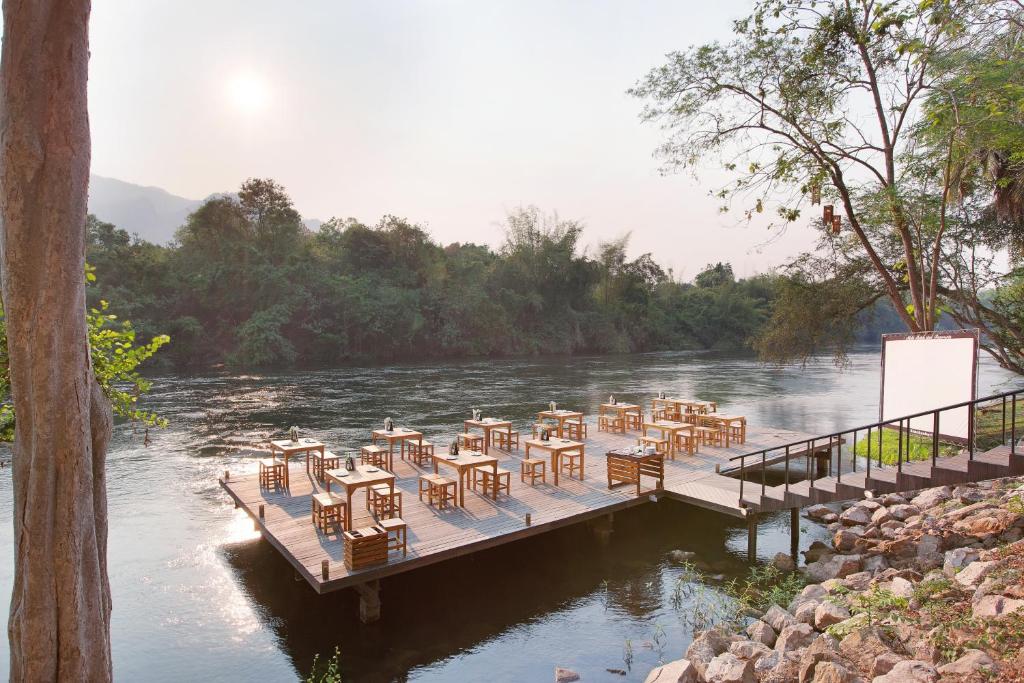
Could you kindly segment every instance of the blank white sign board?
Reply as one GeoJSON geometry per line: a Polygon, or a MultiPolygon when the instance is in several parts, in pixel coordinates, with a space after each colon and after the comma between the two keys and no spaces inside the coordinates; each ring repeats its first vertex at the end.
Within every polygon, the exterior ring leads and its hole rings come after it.
{"type": "MultiPolygon", "coordinates": [[[[976,376],[979,338],[977,329],[912,334],[882,335],[882,352],[881,421],[886,421],[973,400],[976,396],[976,376]]],[[[939,434],[949,437],[968,440],[968,408],[964,407],[940,413],[939,434]]],[[[929,415],[910,420],[910,429],[930,433],[934,427],[934,418],[929,415]]]]}

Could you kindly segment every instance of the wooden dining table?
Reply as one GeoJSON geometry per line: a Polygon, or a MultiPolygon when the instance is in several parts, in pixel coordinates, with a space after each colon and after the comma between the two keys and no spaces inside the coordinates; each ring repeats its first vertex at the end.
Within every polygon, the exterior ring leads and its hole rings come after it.
{"type": "Polygon", "coordinates": [[[557,422],[557,433],[559,438],[565,437],[564,428],[565,423],[570,421],[582,423],[584,416],[582,412],[566,410],[546,410],[537,413],[537,418],[538,422],[542,423],[546,420],[552,420],[557,422]]]}
{"type": "Polygon", "coordinates": [[[704,401],[688,399],[668,397],[664,398],[653,398],[651,402],[652,415],[656,415],[660,407],[671,407],[673,413],[681,415],[685,413],[692,414],[706,414],[717,411],[717,403],[712,401],[704,401]]]}
{"type": "Polygon", "coordinates": [[[680,432],[686,432],[691,439],[691,443],[694,436],[695,424],[680,421],[660,420],[656,420],[651,422],[644,422],[642,425],[642,435],[647,436],[648,429],[656,430],[661,433],[661,438],[668,438],[669,442],[669,453],[674,456],[677,451],[677,444],[676,435],[680,432]]]}
{"type": "Polygon", "coordinates": [[[331,491],[332,482],[344,488],[346,493],[345,530],[350,530],[352,522],[352,497],[354,492],[360,488],[366,488],[380,484],[388,484],[393,495],[395,488],[395,475],[385,470],[369,465],[356,465],[354,471],[349,471],[344,468],[337,468],[326,471],[325,484],[327,492],[331,491]]]}
{"type": "Polygon", "coordinates": [[[393,462],[393,452],[395,443],[400,444],[400,455],[403,460],[405,458],[407,441],[415,441],[419,444],[422,444],[423,436],[421,432],[405,428],[396,427],[392,432],[385,429],[373,430],[371,443],[376,444],[378,440],[384,441],[388,444],[389,462],[393,462]]]}
{"type": "Polygon", "coordinates": [[[495,429],[504,430],[511,434],[512,428],[512,421],[493,419],[495,418],[484,418],[480,420],[470,419],[464,420],[464,426],[463,431],[468,433],[473,428],[477,428],[482,430],[484,434],[483,449],[484,454],[489,453],[489,446],[491,442],[491,432],[495,429]]]}
{"type": "Polygon", "coordinates": [[[721,427],[724,433],[724,444],[727,449],[730,445],[732,426],[735,424],[739,425],[740,431],[740,435],[738,443],[743,444],[746,439],[746,417],[737,415],[723,415],[718,413],[714,414],[702,416],[702,420],[712,421],[721,427]]]}
{"type": "Polygon", "coordinates": [[[317,440],[309,438],[301,438],[294,442],[290,439],[274,440],[270,442],[271,457],[276,460],[276,454],[280,452],[284,462],[284,480],[285,486],[287,489],[290,484],[288,462],[290,458],[301,454],[306,456],[306,469],[309,474],[309,454],[313,451],[318,451],[323,455],[325,451],[325,445],[317,440]]]}
{"type": "MultiPolygon", "coordinates": [[[[436,454],[432,455],[434,474],[439,473],[439,465],[444,465],[455,469],[458,474],[458,507],[464,507],[464,491],[466,482],[473,469],[490,466],[493,470],[496,481],[498,470],[498,457],[487,455],[480,452],[461,450],[457,456],[446,454],[436,454]]],[[[497,499],[498,486],[494,485],[492,489],[492,499],[497,499]]]]}
{"type": "Polygon", "coordinates": [[[621,420],[622,426],[622,433],[627,432],[627,424],[626,415],[629,413],[635,413],[638,417],[638,422],[642,420],[643,415],[641,406],[635,404],[623,403],[602,403],[599,409],[599,415],[605,415],[613,412],[621,420]]]}
{"type": "MultiPolygon", "coordinates": [[[[550,454],[555,486],[559,486],[559,478],[560,462],[562,454],[575,451],[579,452],[582,466],[584,463],[584,443],[560,438],[553,438],[546,442],[539,439],[525,440],[525,458],[529,459],[531,448],[545,451],[550,454]]],[[[584,479],[584,469],[581,465],[580,480],[584,479]]]]}

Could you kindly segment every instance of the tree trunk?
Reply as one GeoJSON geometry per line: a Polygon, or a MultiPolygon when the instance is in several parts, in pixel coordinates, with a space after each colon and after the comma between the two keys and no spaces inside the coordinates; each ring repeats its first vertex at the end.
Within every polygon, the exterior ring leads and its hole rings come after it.
{"type": "Polygon", "coordinates": [[[87,92],[89,0],[5,0],[2,54],[0,64],[0,271],[7,326],[12,398],[16,416],[13,469],[15,572],[9,622],[12,681],[111,680],[110,631],[111,604],[106,562],[107,520],[104,460],[112,422],[110,406],[92,375],[85,317],[84,254],[90,150],[87,92]]]}

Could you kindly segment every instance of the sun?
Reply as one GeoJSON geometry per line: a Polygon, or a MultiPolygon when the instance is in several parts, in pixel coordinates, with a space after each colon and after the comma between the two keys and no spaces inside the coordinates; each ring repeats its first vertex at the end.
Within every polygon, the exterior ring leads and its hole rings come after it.
{"type": "Polygon", "coordinates": [[[270,101],[270,89],[266,80],[258,74],[251,72],[241,72],[233,76],[227,83],[227,96],[230,103],[240,112],[246,114],[252,114],[264,110],[270,101]]]}

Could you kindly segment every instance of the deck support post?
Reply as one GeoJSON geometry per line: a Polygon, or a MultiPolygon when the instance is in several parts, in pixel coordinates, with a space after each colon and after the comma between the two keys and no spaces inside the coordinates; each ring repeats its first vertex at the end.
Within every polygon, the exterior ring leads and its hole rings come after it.
{"type": "Polygon", "coordinates": [[[828,474],[831,462],[831,449],[824,451],[819,451],[814,454],[815,466],[815,479],[828,476],[828,474]]]}
{"type": "Polygon", "coordinates": [[[798,562],[800,535],[800,518],[799,516],[800,508],[795,507],[790,509],[790,554],[795,566],[797,566],[798,562]]]}
{"type": "Polygon", "coordinates": [[[359,617],[361,622],[366,624],[378,621],[381,615],[381,604],[379,579],[362,584],[357,584],[355,588],[359,595],[359,617]]]}
{"type": "Polygon", "coordinates": [[[590,525],[593,533],[600,545],[605,546],[609,545],[612,532],[613,532],[613,513],[609,513],[591,521],[590,525]]]}
{"type": "Polygon", "coordinates": [[[748,562],[752,564],[756,561],[757,551],[758,514],[749,510],[747,515],[748,541],[747,556],[748,562]]]}

